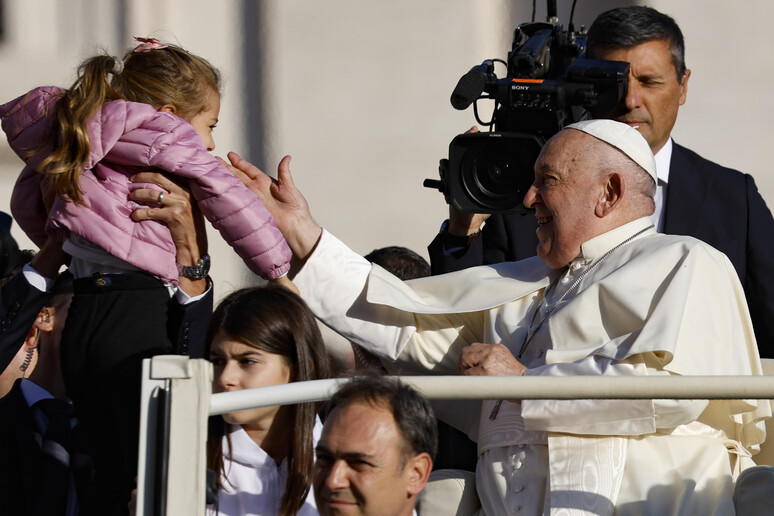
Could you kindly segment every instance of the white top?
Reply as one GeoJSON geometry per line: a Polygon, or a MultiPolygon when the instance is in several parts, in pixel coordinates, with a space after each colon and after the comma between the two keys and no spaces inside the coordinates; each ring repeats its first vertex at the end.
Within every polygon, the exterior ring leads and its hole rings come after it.
{"type": "MultiPolygon", "coordinates": [[[[226,475],[221,475],[222,490],[218,494],[218,511],[212,506],[208,507],[207,515],[240,516],[266,516],[277,515],[287,479],[287,460],[278,466],[275,462],[263,449],[259,447],[239,425],[228,425],[232,446],[230,451],[226,435],[223,439],[223,453],[225,461],[231,451],[232,461],[226,464],[226,475]]],[[[297,516],[319,516],[311,488],[304,504],[297,516]]],[[[313,438],[315,445],[321,436],[322,424],[317,417],[313,431],[313,438]]]]}

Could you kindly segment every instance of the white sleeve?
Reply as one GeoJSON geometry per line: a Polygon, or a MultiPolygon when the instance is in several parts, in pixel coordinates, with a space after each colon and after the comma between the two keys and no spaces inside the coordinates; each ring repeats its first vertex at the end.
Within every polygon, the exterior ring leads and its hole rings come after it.
{"type": "MultiPolygon", "coordinates": [[[[611,435],[641,435],[655,432],[657,428],[670,428],[696,420],[707,405],[707,400],[522,400],[522,413],[527,429],[578,434],[611,435]]],[[[643,360],[622,362],[600,357],[588,357],[577,362],[546,365],[526,370],[525,375],[544,376],[569,376],[582,375],[627,376],[670,375],[665,371],[648,368],[643,360]]]]}
{"type": "Polygon", "coordinates": [[[293,281],[314,314],[327,325],[350,341],[391,362],[390,372],[421,374],[457,374],[457,357],[463,347],[473,342],[480,342],[483,336],[483,312],[452,314],[417,314],[385,304],[370,302],[365,298],[372,265],[325,230],[317,246],[293,281]]]}
{"type": "Polygon", "coordinates": [[[175,293],[175,297],[178,304],[182,306],[201,300],[205,296],[209,293],[212,288],[212,283],[208,276],[207,281],[207,289],[203,293],[193,297],[180,288],[176,288],[175,293]]]}
{"type": "Polygon", "coordinates": [[[29,264],[25,264],[22,270],[22,272],[27,282],[33,287],[43,292],[50,292],[53,287],[54,279],[47,278],[42,275],[31,266],[29,264]]]}
{"type": "Polygon", "coordinates": [[[366,259],[358,255],[324,229],[322,235],[315,249],[299,272],[293,279],[303,298],[318,318],[346,338],[373,353],[391,360],[396,359],[416,329],[413,314],[382,305],[369,304],[365,299],[365,291],[372,266],[366,259]]]}

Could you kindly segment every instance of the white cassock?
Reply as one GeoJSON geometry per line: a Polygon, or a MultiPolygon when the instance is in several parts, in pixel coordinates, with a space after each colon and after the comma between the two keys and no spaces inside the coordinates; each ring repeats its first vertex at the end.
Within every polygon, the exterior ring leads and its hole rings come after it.
{"type": "MultiPolygon", "coordinates": [[[[563,271],[550,270],[539,258],[472,269],[404,283],[360,257],[326,231],[294,282],[316,315],[347,338],[390,362],[392,371],[407,374],[455,374],[460,349],[474,342],[503,343],[517,356],[529,330],[541,326],[521,357],[530,375],[561,376],[594,374],[617,375],[734,375],[763,374],[743,292],[734,269],[725,256],[704,243],[689,237],[657,234],[643,217],[583,243],[580,255],[563,271]]],[[[455,408],[443,417],[478,441],[477,488],[486,514],[616,515],[733,514],[732,481],[765,437],[763,419],[772,415],[768,401],[748,400],[679,401],[629,400],[527,400],[504,403],[493,422],[488,419],[495,401],[452,402],[455,408]]]]}

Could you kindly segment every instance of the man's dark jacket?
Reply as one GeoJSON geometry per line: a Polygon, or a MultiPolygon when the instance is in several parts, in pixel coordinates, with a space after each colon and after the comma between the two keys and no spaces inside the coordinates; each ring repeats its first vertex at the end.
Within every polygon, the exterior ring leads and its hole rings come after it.
{"type": "Polygon", "coordinates": [[[29,284],[23,274],[19,272],[0,288],[0,372],[4,371],[21,347],[27,334],[35,320],[38,314],[50,297],[50,294],[39,290],[29,284]]]}
{"type": "Polygon", "coordinates": [[[41,483],[43,478],[41,446],[35,438],[37,427],[33,419],[32,410],[28,407],[21,390],[18,379],[8,394],[0,400],[0,495],[3,501],[2,514],[25,516],[44,516],[45,511],[41,498],[41,483]]]}

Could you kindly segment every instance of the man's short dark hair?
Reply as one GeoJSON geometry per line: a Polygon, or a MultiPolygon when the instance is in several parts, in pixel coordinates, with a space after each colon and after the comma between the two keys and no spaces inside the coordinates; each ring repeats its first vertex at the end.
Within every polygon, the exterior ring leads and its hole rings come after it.
{"type": "Polygon", "coordinates": [[[403,455],[407,459],[421,453],[428,453],[434,461],[436,453],[438,438],[436,420],[428,400],[413,388],[392,377],[379,375],[356,377],[341,386],[328,403],[326,412],[330,414],[335,408],[344,407],[360,402],[379,408],[389,409],[403,437],[404,445],[403,455]]]}
{"type": "Polygon", "coordinates": [[[605,50],[622,48],[627,49],[654,40],[669,41],[673,64],[676,71],[678,82],[681,82],[686,70],[684,41],[682,33],[674,19],[650,7],[638,6],[629,6],[609,10],[599,15],[589,28],[587,42],[587,55],[592,58],[599,58],[599,53],[605,50]]]}
{"type": "Polygon", "coordinates": [[[390,246],[374,250],[365,256],[367,260],[380,266],[397,277],[402,280],[407,280],[429,276],[430,274],[430,266],[424,258],[408,248],[396,246],[390,246]]]}

